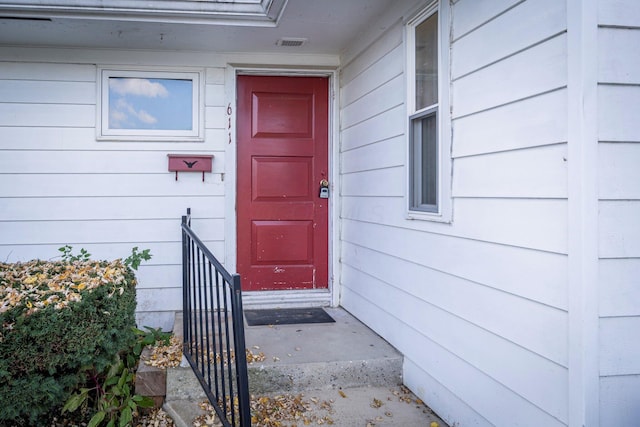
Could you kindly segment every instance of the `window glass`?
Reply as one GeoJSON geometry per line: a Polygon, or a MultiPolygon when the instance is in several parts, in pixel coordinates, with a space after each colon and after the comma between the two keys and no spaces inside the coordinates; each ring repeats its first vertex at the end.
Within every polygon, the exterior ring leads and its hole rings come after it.
{"type": "Polygon", "coordinates": [[[109,129],[186,130],[192,130],[193,122],[193,81],[181,79],[147,78],[112,77],[108,78],[109,92],[109,129]]]}
{"type": "Polygon", "coordinates": [[[417,111],[435,104],[438,102],[438,39],[437,35],[438,25],[438,14],[434,13],[427,18],[415,27],[415,88],[416,92],[415,105],[417,111]]]}
{"type": "Polygon", "coordinates": [[[427,211],[437,211],[438,165],[437,115],[435,111],[412,119],[412,188],[413,196],[412,204],[415,209],[427,211]]]}
{"type": "Polygon", "coordinates": [[[97,113],[97,140],[147,141],[202,141],[204,137],[204,87],[203,70],[188,71],[168,70],[167,71],[139,69],[114,69],[98,67],[100,85],[99,96],[99,107],[97,113]]]}
{"type": "Polygon", "coordinates": [[[434,113],[420,120],[419,124],[421,128],[421,135],[418,141],[421,146],[421,154],[420,159],[422,163],[422,168],[420,199],[420,204],[425,205],[430,205],[434,207],[437,205],[437,137],[436,114],[434,113]]]}
{"type": "Polygon", "coordinates": [[[423,212],[438,213],[438,207],[439,168],[438,155],[438,82],[438,17],[437,10],[414,24],[411,29],[413,33],[415,61],[414,60],[415,103],[410,121],[410,209],[423,212]]]}

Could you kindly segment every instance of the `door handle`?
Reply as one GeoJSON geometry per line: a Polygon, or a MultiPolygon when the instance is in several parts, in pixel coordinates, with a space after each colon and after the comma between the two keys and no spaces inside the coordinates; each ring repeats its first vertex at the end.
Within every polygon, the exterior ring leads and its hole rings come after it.
{"type": "Polygon", "coordinates": [[[328,199],[329,197],[329,183],[326,179],[322,179],[320,182],[320,186],[319,197],[323,199],[328,199]]]}

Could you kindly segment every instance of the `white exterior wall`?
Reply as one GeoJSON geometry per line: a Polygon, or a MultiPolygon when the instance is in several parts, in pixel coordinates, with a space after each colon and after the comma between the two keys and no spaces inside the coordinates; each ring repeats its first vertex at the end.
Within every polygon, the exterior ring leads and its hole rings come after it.
{"type": "Polygon", "coordinates": [[[181,309],[181,254],[180,218],[190,206],[194,214],[193,226],[217,256],[224,260],[224,186],[220,179],[224,168],[225,126],[224,69],[208,67],[206,75],[206,140],[202,143],[173,143],[112,141],[96,141],[96,65],[86,63],[80,51],[78,63],[56,63],[3,61],[0,65],[0,170],[3,177],[0,184],[0,258],[4,261],[17,261],[35,258],[50,259],[60,254],[56,249],[68,243],[77,251],[85,247],[97,260],[126,257],[134,246],[150,249],[153,258],[138,269],[138,320],[141,325],[172,327],[172,317],[166,313],[181,309]],[[178,182],[167,169],[167,154],[185,152],[214,154],[213,174],[206,174],[203,184],[201,174],[180,174],[178,182]]]}
{"type": "Polygon", "coordinates": [[[59,256],[58,248],[70,244],[76,252],[85,247],[96,259],[110,259],[128,256],[134,246],[151,251],[153,258],[138,269],[138,324],[172,329],[174,312],[182,307],[181,244],[180,219],[188,207],[192,207],[194,229],[220,261],[235,265],[235,238],[234,221],[227,218],[235,212],[235,161],[225,162],[225,157],[233,157],[235,117],[229,129],[228,104],[234,106],[233,73],[227,73],[227,63],[259,64],[265,67],[276,64],[335,66],[338,58],[326,56],[239,55],[229,56],[183,52],[146,52],[103,50],[18,48],[0,47],[0,212],[0,260],[7,262],[24,261],[35,258],[48,259],[59,256]],[[96,141],[97,65],[148,66],[151,71],[166,67],[187,66],[205,70],[205,142],[162,142],[96,141]],[[206,173],[204,183],[201,173],[180,173],[177,182],[174,173],[167,171],[169,153],[214,154],[213,173],[206,173]]]}
{"type": "Polygon", "coordinates": [[[600,426],[625,426],[640,425],[640,343],[638,332],[640,328],[640,199],[640,130],[638,118],[640,106],[640,3],[633,0],[617,1],[601,0],[599,4],[598,57],[599,221],[599,260],[600,329],[599,341],[600,351],[600,426]]]}
{"type": "Polygon", "coordinates": [[[557,0],[495,1],[459,0],[452,5],[451,96],[453,135],[453,224],[406,219],[406,125],[403,22],[386,23],[387,31],[365,48],[346,53],[341,74],[341,248],[341,304],[366,322],[405,355],[404,382],[449,423],[462,426],[560,426],[569,424],[567,248],[567,67],[566,4],[557,0]]]}

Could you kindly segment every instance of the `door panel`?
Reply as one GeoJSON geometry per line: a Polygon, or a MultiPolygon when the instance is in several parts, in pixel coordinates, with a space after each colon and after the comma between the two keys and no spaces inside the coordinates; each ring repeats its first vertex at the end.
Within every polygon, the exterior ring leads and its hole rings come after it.
{"type": "Polygon", "coordinates": [[[253,261],[254,265],[264,264],[269,265],[286,262],[290,264],[298,264],[303,265],[313,263],[313,252],[312,248],[313,236],[313,225],[311,221],[281,221],[253,221],[252,240],[255,244],[253,252],[256,258],[253,261]]]}
{"type": "Polygon", "coordinates": [[[282,156],[280,157],[254,157],[252,160],[252,195],[254,201],[276,201],[273,199],[286,199],[283,201],[289,201],[293,198],[308,200],[312,199],[312,192],[311,183],[313,168],[313,158],[309,157],[290,157],[282,156]]]}
{"type": "Polygon", "coordinates": [[[306,94],[252,93],[252,119],[253,137],[259,138],[270,137],[293,138],[312,138],[313,108],[313,96],[306,94]],[[295,120],[290,119],[295,116],[295,120]]]}
{"type": "Polygon", "coordinates": [[[244,290],[318,289],[328,287],[328,200],[319,198],[320,181],[328,178],[328,79],[315,77],[286,77],[238,76],[238,176],[237,185],[238,268],[244,290]]]}

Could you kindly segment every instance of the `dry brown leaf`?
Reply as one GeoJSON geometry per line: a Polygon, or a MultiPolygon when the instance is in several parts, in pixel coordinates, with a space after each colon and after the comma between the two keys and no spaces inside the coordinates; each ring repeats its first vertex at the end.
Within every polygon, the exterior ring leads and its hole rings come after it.
{"type": "MultiPolygon", "coordinates": [[[[246,359],[248,364],[251,364],[255,362],[261,362],[265,360],[266,358],[265,354],[262,352],[257,353],[257,354],[253,353],[250,349],[246,349],[246,359]]],[[[258,346],[254,346],[255,350],[260,348],[258,346]]]]}
{"type": "Polygon", "coordinates": [[[147,359],[144,359],[144,363],[147,365],[161,368],[174,367],[178,367],[182,359],[182,344],[180,339],[173,334],[170,338],[170,343],[166,346],[161,344],[161,342],[157,342],[154,346],[150,347],[151,353],[147,359]]]}
{"type": "MultiPolygon", "coordinates": [[[[252,427],[279,427],[303,425],[335,425],[334,421],[330,415],[334,413],[332,401],[324,401],[314,397],[307,399],[303,393],[296,395],[258,396],[252,395],[250,399],[252,417],[251,421],[252,427]]],[[[198,427],[204,427],[211,426],[210,422],[214,419],[206,416],[197,417],[198,427]]],[[[214,413],[210,404],[206,401],[201,403],[200,407],[213,417],[214,413]]],[[[233,411],[238,411],[238,402],[234,400],[233,411]]],[[[228,400],[226,404],[227,411],[231,412],[231,406],[228,400]]]]}
{"type": "Polygon", "coordinates": [[[151,411],[147,414],[142,416],[138,422],[136,423],[136,427],[174,427],[174,422],[165,411],[160,408],[151,411]]]}

